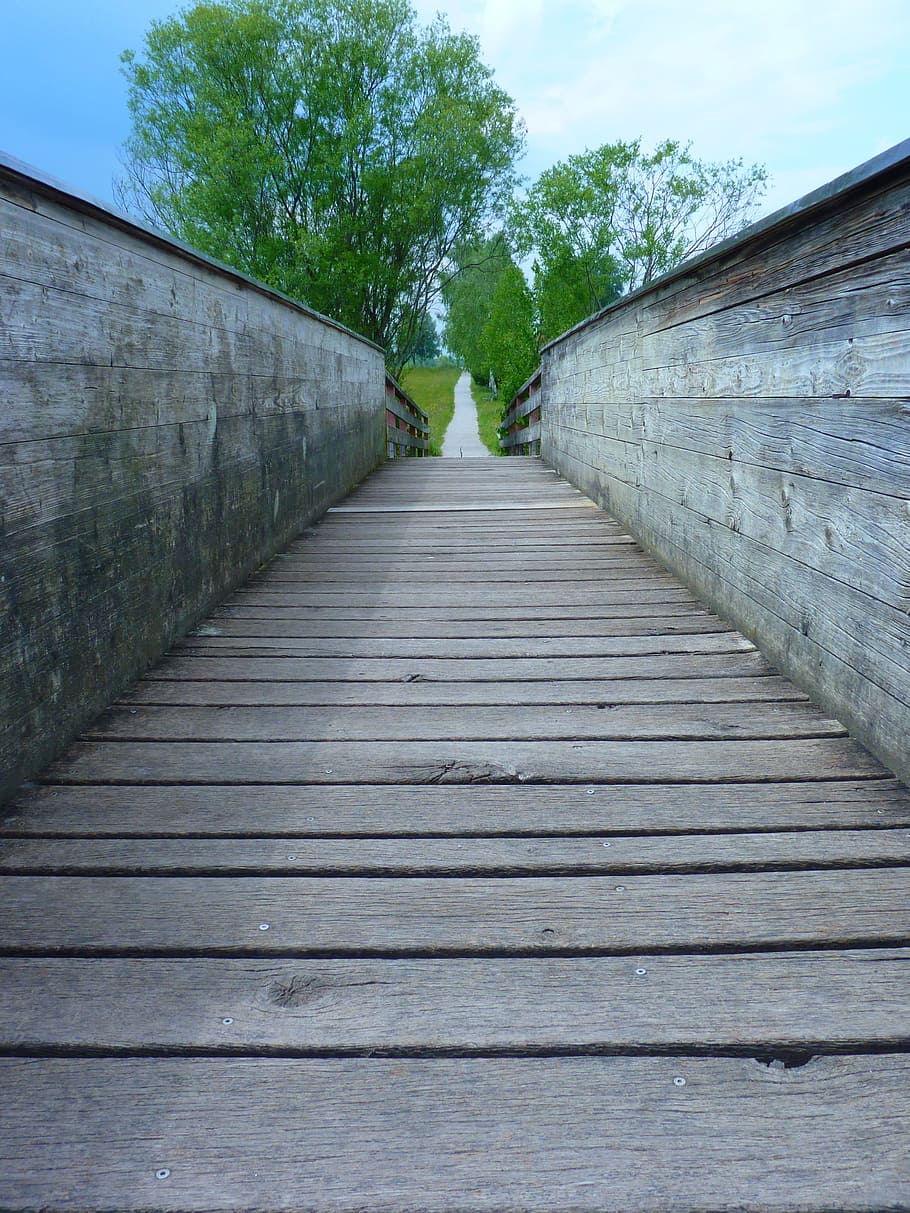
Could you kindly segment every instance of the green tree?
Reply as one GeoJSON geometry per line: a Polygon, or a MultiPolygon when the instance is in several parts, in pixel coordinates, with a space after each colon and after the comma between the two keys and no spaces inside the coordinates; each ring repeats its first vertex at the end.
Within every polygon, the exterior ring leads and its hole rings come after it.
{"type": "Polygon", "coordinates": [[[486,359],[495,378],[500,399],[505,406],[537,366],[539,354],[535,331],[535,309],[533,297],[522,272],[514,263],[510,263],[501,274],[491,299],[488,319],[482,331],[481,340],[486,359]]]}
{"type": "Polygon", "coordinates": [[[391,370],[399,372],[447,269],[452,251],[503,210],[512,193],[514,161],[523,148],[523,128],[510,98],[496,86],[473,37],[451,33],[443,17],[420,27],[409,0],[225,0],[198,4],[149,28],[142,57],[128,51],[123,57],[132,123],[118,195],[123,203],[179,237],[343,322],[393,352],[391,370]]]}
{"type": "Polygon", "coordinates": [[[453,273],[441,292],[447,309],[444,327],[445,345],[468,369],[477,383],[485,385],[489,382],[490,368],[482,338],[483,331],[489,319],[492,298],[502,275],[513,264],[507,243],[501,232],[482,240],[462,244],[455,252],[453,273]]]}
{"type": "Polygon", "coordinates": [[[406,361],[414,363],[427,363],[432,361],[440,355],[441,349],[439,338],[434,319],[426,312],[421,319],[416,334],[413,345],[406,361]]]}
{"type": "Polygon", "coordinates": [[[761,166],[744,167],[740,159],[718,164],[695,159],[686,145],[667,139],[649,154],[642,151],[640,140],[615,142],[569,158],[544,172],[512,213],[512,224],[521,253],[535,256],[536,285],[542,314],[547,309],[544,329],[551,337],[553,320],[573,314],[572,324],[603,307],[615,297],[618,284],[630,291],[741,229],[749,220],[768,183],[767,171],[761,166]],[[558,302],[554,286],[562,279],[571,298],[558,302]],[[584,306],[581,316],[573,312],[584,306]]]}

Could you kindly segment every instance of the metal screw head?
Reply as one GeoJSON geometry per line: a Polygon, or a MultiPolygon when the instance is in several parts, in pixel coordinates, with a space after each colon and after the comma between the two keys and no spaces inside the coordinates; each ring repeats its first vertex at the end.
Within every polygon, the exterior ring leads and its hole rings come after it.
{"type": "Polygon", "coordinates": [[[221,1021],[223,1025],[228,1026],[232,1025],[234,1021],[232,1017],[224,1017],[221,1021]]]}
{"type": "Polygon", "coordinates": [[[593,788],[588,788],[586,794],[589,795],[594,795],[595,793],[595,789],[593,788]]]}
{"type": "Polygon", "coordinates": [[[316,821],[316,817],[314,816],[309,816],[305,819],[309,822],[314,822],[316,821]]]}
{"type": "Polygon", "coordinates": [[[621,893],[625,891],[625,886],[620,885],[615,887],[615,891],[619,893],[621,893]]]}
{"type": "Polygon", "coordinates": [[[266,931],[270,929],[270,923],[260,923],[258,929],[261,931],[266,931]]]}
{"type": "Polygon", "coordinates": [[[298,855],[294,854],[290,854],[287,856],[287,860],[292,862],[296,860],[298,855]]]}
{"type": "Polygon", "coordinates": [[[648,970],[644,967],[640,967],[635,970],[636,975],[643,976],[647,974],[648,970]]]}
{"type": "Polygon", "coordinates": [[[155,1175],[156,1179],[160,1180],[164,1180],[170,1177],[171,1171],[167,1168],[161,1168],[156,1171],[155,1175]]]}
{"type": "Polygon", "coordinates": [[[686,1084],[686,1079],[680,1076],[676,1076],[673,1080],[675,1086],[680,1087],[684,1087],[686,1084]]]}
{"type": "Polygon", "coordinates": [[[333,773],[333,768],[325,768],[325,774],[329,774],[333,773]]]}
{"type": "Polygon", "coordinates": [[[605,848],[609,848],[612,844],[608,841],[604,841],[601,845],[605,848]]]}

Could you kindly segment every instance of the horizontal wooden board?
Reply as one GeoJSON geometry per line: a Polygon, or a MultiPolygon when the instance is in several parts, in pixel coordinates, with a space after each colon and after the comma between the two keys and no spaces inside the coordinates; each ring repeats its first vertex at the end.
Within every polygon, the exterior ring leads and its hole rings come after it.
{"type": "Polygon", "coordinates": [[[333,658],[277,657],[273,655],[211,656],[172,655],[147,674],[148,679],[212,679],[248,681],[297,681],[326,680],[338,682],[375,681],[521,681],[645,679],[764,676],[776,673],[759,653],[743,651],[723,654],[679,654],[577,658],[515,658],[511,659],[479,658],[360,658],[343,661],[333,658]]]}
{"type": "Polygon", "coordinates": [[[427,954],[574,952],[622,953],[905,943],[910,933],[910,867],[822,871],[512,878],[208,877],[5,876],[0,882],[0,909],[4,922],[3,953],[282,955],[427,954]]]}
{"type": "Polygon", "coordinates": [[[65,757],[50,766],[43,777],[55,782],[233,783],[396,784],[404,783],[639,782],[702,782],[768,780],[825,780],[836,774],[843,778],[877,778],[886,773],[877,761],[848,738],[739,741],[453,741],[446,738],[435,741],[358,742],[330,741],[255,743],[251,742],[111,742],[76,743],[65,757]]]}
{"type": "Polygon", "coordinates": [[[685,834],[691,832],[910,827],[910,795],[894,779],[725,784],[553,785],[288,786],[274,784],[243,786],[49,785],[32,787],[0,820],[1,833],[119,836],[309,836],[466,836],[583,834],[613,832],[685,834]]]}
{"type": "Polygon", "coordinates": [[[182,875],[205,874],[263,874],[440,875],[475,874],[516,876],[532,874],[573,875],[752,870],[795,870],[806,868],[910,865],[910,832],[906,829],[876,829],[660,836],[598,835],[538,838],[506,838],[306,839],[72,839],[0,839],[0,873],[182,875]]]}
{"type": "Polygon", "coordinates": [[[417,617],[426,609],[439,610],[471,608],[472,613],[484,617],[490,611],[504,610],[516,614],[539,608],[561,610],[571,596],[574,608],[585,607],[589,616],[615,604],[623,604],[633,611],[637,603],[653,604],[672,603],[695,607],[704,605],[679,583],[645,583],[635,581],[602,585],[594,590],[577,590],[569,595],[557,587],[538,591],[533,598],[522,596],[519,586],[508,592],[498,593],[476,588],[453,589],[448,594],[444,588],[425,592],[409,591],[396,587],[329,592],[315,586],[309,589],[281,589],[259,586],[243,587],[234,593],[232,600],[235,605],[306,606],[322,608],[368,607],[376,610],[393,608],[404,614],[412,610],[417,617]]]}
{"type": "MultiPolygon", "coordinates": [[[[407,614],[407,630],[423,639],[486,639],[532,637],[576,637],[705,634],[729,631],[729,625],[709,612],[692,612],[669,615],[654,615],[631,619],[601,619],[443,620],[413,619],[407,614]]],[[[309,618],[297,618],[303,611],[293,608],[269,611],[261,608],[247,608],[242,615],[239,609],[221,613],[192,633],[198,635],[346,638],[400,638],[404,629],[401,613],[392,618],[355,620],[335,617],[333,612],[309,618]]]]}
{"type": "Polygon", "coordinates": [[[364,637],[332,638],[257,635],[236,637],[217,634],[218,626],[207,626],[174,647],[174,655],[279,653],[294,657],[331,658],[341,660],[365,658],[379,660],[393,658],[499,660],[563,658],[567,659],[679,654],[737,654],[755,652],[755,646],[738,632],[727,631],[705,634],[637,636],[503,637],[490,642],[488,638],[463,638],[403,637],[388,639],[369,636],[364,637]]]}
{"type": "Polygon", "coordinates": [[[761,1053],[900,1046],[910,1034],[910,1005],[906,997],[907,949],[720,955],[369,960],[0,958],[0,1050],[76,1049],[237,1052],[372,1051],[609,1050],[621,1051],[754,1049],[761,1053]]]}
{"type": "Polygon", "coordinates": [[[790,1209],[827,1213],[833,1208],[906,1210],[910,1170],[905,1152],[895,1147],[895,1130],[910,1114],[910,1058],[893,1056],[820,1058],[797,1070],[772,1067],[744,1058],[364,1059],[335,1060],[221,1059],[1,1060],[0,1084],[17,1095],[0,1148],[0,1204],[11,1210],[65,1207],[131,1210],[298,1209],[437,1211],[572,1210],[577,1213],[790,1209]]]}
{"type": "Polygon", "coordinates": [[[699,739],[833,737],[846,735],[842,726],[808,703],[683,705],[679,704],[617,705],[604,703],[603,708],[580,705],[552,707],[513,705],[507,714],[494,707],[460,706],[302,708],[262,706],[212,707],[119,707],[109,710],[82,735],[87,739],[146,741],[184,740],[255,741],[267,742],[313,740],[364,741],[470,740],[629,739],[699,739]]]}
{"type": "Polygon", "coordinates": [[[767,702],[806,702],[806,696],[782,677],[756,675],[751,677],[652,679],[612,679],[580,681],[392,682],[283,682],[199,680],[152,678],[140,682],[124,694],[120,701],[132,707],[140,704],[206,706],[261,705],[368,706],[521,705],[547,705],[696,704],[767,702]]]}

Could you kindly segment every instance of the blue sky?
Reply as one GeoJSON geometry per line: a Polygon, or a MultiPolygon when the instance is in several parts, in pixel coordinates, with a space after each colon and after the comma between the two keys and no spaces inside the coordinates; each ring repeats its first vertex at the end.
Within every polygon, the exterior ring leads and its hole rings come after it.
{"type": "MultiPolygon", "coordinates": [[[[577,0],[413,0],[423,21],[445,11],[453,28],[475,33],[500,84],[515,98],[528,126],[528,154],[522,169],[530,179],[559,158],[619,138],[642,137],[648,146],[667,136],[692,141],[694,153],[708,159],[742,158],[767,164],[774,180],[762,210],[775,210],[910,135],[910,2],[906,0],[577,0]]],[[[125,86],[118,67],[123,48],[139,48],[147,25],[185,6],[171,0],[6,0],[0,36],[0,148],[85,192],[109,201],[120,148],[128,133],[125,86]]]]}

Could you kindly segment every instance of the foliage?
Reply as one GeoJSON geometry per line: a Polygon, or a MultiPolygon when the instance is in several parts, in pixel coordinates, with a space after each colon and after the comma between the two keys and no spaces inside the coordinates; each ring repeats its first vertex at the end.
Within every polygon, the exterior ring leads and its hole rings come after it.
{"type": "Polygon", "coordinates": [[[430,313],[424,313],[416,333],[413,344],[407,359],[409,363],[425,365],[432,362],[441,355],[441,347],[435,323],[430,313]]]}
{"type": "Polygon", "coordinates": [[[494,395],[490,389],[477,383],[472,379],[470,386],[473,400],[477,409],[479,437],[491,454],[499,456],[504,453],[499,444],[499,431],[503,410],[503,401],[494,395]]]}
{"type": "Polygon", "coordinates": [[[539,260],[534,263],[534,298],[536,303],[541,343],[551,340],[565,332],[583,319],[613,302],[623,292],[616,262],[608,255],[601,258],[577,258],[562,250],[544,265],[539,260]]]}
{"type": "Polygon", "coordinates": [[[538,365],[538,349],[535,331],[535,312],[534,301],[523,274],[517,266],[510,262],[501,275],[491,298],[488,319],[481,333],[481,343],[487,363],[491,368],[496,381],[500,402],[507,403],[538,365]]]}
{"type": "Polygon", "coordinates": [[[513,263],[503,234],[498,233],[484,240],[462,244],[455,252],[455,271],[443,289],[443,298],[447,308],[443,339],[448,349],[461,360],[478,383],[488,384],[490,375],[490,368],[481,339],[482,332],[489,318],[491,301],[501,275],[513,263]]]}
{"type": "Polygon", "coordinates": [[[149,28],[142,57],[128,51],[123,57],[132,123],[119,195],[122,202],[184,240],[330,315],[392,351],[391,370],[400,371],[454,250],[504,207],[511,195],[514,162],[523,145],[523,128],[510,98],[496,86],[473,37],[452,33],[441,15],[428,27],[419,26],[409,0],[222,0],[198,4],[149,28]]]}
{"type": "Polygon", "coordinates": [[[740,159],[715,164],[693,158],[689,146],[667,139],[648,155],[638,140],[613,143],[573,156],[545,171],[520,203],[513,206],[512,225],[521,253],[536,256],[535,283],[544,334],[554,337],[554,326],[568,327],[615,299],[618,287],[635,290],[674,265],[738,231],[748,222],[767,184],[767,171],[761,166],[744,167],[740,159]]]}
{"type": "Polygon", "coordinates": [[[455,386],[462,373],[460,367],[418,367],[410,366],[403,373],[400,381],[402,387],[429,417],[430,431],[430,455],[441,456],[442,439],[454,413],[454,398],[455,386]]]}

